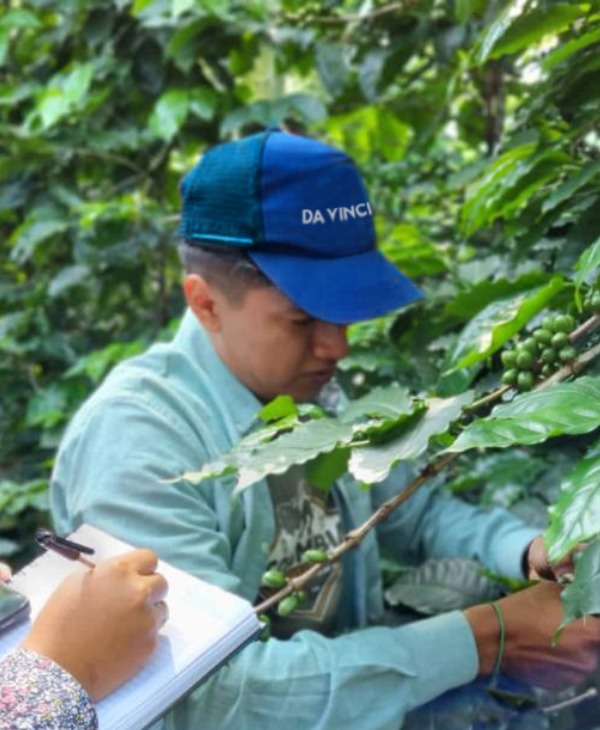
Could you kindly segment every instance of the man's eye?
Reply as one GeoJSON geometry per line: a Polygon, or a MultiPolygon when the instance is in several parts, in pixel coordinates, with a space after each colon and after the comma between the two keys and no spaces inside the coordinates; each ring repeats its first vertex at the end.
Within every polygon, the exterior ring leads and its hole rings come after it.
{"type": "Polygon", "coordinates": [[[313,319],[311,318],[306,317],[304,318],[295,319],[291,320],[293,324],[299,326],[306,326],[310,325],[313,321],[313,319]]]}

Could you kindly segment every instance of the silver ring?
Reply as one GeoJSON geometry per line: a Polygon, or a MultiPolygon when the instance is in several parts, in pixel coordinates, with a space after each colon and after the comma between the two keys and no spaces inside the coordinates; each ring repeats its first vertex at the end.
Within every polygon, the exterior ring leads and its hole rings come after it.
{"type": "Polygon", "coordinates": [[[159,618],[159,629],[166,623],[169,618],[169,611],[167,603],[163,600],[154,603],[154,608],[158,610],[159,618]]]}

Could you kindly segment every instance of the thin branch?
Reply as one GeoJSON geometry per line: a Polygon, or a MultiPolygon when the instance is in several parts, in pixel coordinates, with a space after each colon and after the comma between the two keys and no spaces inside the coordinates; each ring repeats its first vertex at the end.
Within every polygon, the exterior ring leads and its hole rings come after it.
{"type": "Polygon", "coordinates": [[[486,406],[490,403],[498,399],[513,387],[509,385],[505,385],[468,405],[463,408],[464,411],[468,412],[476,410],[483,406],[486,406]]]}
{"type": "Polygon", "coordinates": [[[569,338],[571,342],[574,342],[586,334],[595,330],[600,326],[600,314],[596,314],[591,317],[580,325],[579,327],[569,334],[569,338]]]}
{"type": "Polygon", "coordinates": [[[289,579],[287,585],[254,608],[257,614],[263,613],[272,606],[278,603],[286,596],[299,590],[309,583],[320,572],[326,568],[329,563],[339,560],[346,552],[357,547],[371,529],[384,520],[399,506],[409,499],[420,487],[440,472],[452,461],[458,457],[459,453],[449,453],[441,457],[432,464],[426,466],[416,478],[402,491],[384,503],[362,524],[345,535],[343,541],[329,552],[329,561],[314,564],[301,574],[289,579]]]}
{"type": "Polygon", "coordinates": [[[574,376],[582,370],[593,360],[600,355],[600,343],[595,346],[585,351],[575,359],[562,367],[548,378],[540,383],[535,390],[540,390],[561,381],[570,376],[574,376]]]}

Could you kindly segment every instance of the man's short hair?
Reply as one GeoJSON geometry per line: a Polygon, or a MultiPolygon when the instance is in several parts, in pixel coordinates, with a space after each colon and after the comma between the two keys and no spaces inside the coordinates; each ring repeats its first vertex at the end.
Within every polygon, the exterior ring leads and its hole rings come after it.
{"type": "Polygon", "coordinates": [[[180,259],[187,274],[196,274],[203,277],[208,283],[218,288],[232,304],[241,305],[249,289],[274,286],[243,250],[220,246],[192,243],[182,240],[178,247],[180,259]]]}

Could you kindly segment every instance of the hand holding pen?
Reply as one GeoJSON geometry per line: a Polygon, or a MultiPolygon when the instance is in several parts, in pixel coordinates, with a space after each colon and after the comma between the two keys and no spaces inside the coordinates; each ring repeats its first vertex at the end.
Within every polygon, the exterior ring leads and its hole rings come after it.
{"type": "Polygon", "coordinates": [[[35,538],[38,544],[46,550],[52,551],[69,560],[78,561],[90,568],[95,568],[96,564],[81,554],[93,555],[95,551],[91,548],[67,539],[59,537],[52,532],[43,528],[36,529],[35,538]]]}
{"type": "MultiPolygon", "coordinates": [[[[108,559],[99,560],[93,570],[74,570],[66,577],[50,597],[36,618],[30,633],[22,646],[48,658],[60,665],[81,683],[93,700],[100,699],[112,691],[137,671],[153,652],[158,640],[158,632],[168,616],[166,601],[167,584],[163,576],[156,572],[158,564],[157,556],[150,550],[139,549],[108,559]]],[[[44,534],[40,536],[45,548],[56,552],[69,560],[80,560],[81,546],[69,540],[57,539],[50,532],[50,538],[44,534]]],[[[84,565],[93,566],[92,562],[83,557],[84,565]]]]}

